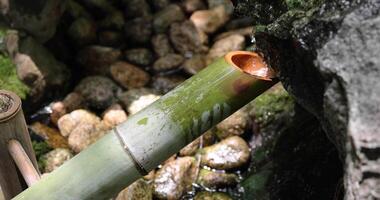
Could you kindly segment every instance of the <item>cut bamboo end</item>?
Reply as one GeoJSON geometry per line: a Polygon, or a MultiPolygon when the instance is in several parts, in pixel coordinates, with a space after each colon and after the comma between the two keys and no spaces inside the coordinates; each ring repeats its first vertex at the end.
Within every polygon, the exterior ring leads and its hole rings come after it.
{"type": "Polygon", "coordinates": [[[266,64],[263,58],[263,57],[258,54],[253,52],[243,51],[233,51],[225,55],[225,59],[228,63],[237,68],[248,74],[252,75],[259,79],[271,81],[272,79],[276,77],[276,73],[266,64]]]}
{"type": "Polygon", "coordinates": [[[23,177],[28,186],[29,187],[36,183],[40,180],[40,176],[39,172],[35,169],[31,161],[20,143],[16,140],[13,139],[8,142],[8,150],[23,177]]]}
{"type": "Polygon", "coordinates": [[[18,96],[11,92],[3,90],[0,90],[0,122],[3,122],[8,120],[12,118],[17,114],[21,107],[21,100],[18,96]]]}

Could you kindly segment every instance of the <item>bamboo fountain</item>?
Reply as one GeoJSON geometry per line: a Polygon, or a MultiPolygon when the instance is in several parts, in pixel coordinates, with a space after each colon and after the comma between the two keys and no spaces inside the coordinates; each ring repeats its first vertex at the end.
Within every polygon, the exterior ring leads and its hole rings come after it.
{"type": "Polygon", "coordinates": [[[227,54],[149,106],[131,117],[125,122],[115,128],[97,142],[20,194],[13,199],[18,200],[47,200],[106,199],[111,197],[124,188],[157,167],[161,163],[206,131],[264,92],[276,83],[275,74],[265,63],[261,56],[253,52],[235,51],[227,54]]]}

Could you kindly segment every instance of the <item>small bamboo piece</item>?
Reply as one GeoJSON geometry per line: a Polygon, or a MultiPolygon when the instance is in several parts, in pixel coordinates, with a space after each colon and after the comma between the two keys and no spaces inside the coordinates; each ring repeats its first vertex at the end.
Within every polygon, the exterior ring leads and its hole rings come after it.
{"type": "Polygon", "coordinates": [[[21,107],[21,101],[19,97],[13,93],[8,91],[0,90],[0,159],[0,183],[5,199],[10,199],[18,194],[23,191],[27,187],[24,180],[22,176],[19,176],[19,172],[8,150],[8,142],[13,139],[17,140],[22,146],[29,158],[35,169],[37,169],[37,162],[34,153],[29,135],[23,113],[21,107]]]}
{"type": "Polygon", "coordinates": [[[29,188],[31,186],[40,180],[40,175],[36,170],[36,169],[23,148],[19,141],[13,139],[11,140],[10,140],[8,144],[8,148],[9,152],[18,168],[29,188]]]}
{"type": "Polygon", "coordinates": [[[125,122],[117,127],[97,142],[42,179],[36,184],[17,196],[14,200],[60,200],[83,199],[108,199],[139,178],[146,174],[175,153],[209,129],[261,94],[275,84],[278,81],[272,81],[274,74],[265,64],[262,58],[255,53],[238,51],[232,52],[221,58],[146,108],[132,116],[125,122]]]}

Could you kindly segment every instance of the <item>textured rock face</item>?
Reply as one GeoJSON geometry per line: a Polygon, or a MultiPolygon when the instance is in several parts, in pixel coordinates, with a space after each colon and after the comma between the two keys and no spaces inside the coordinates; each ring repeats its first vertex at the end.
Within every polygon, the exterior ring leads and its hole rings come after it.
{"type": "MultiPolygon", "coordinates": [[[[378,120],[380,116],[379,99],[379,93],[380,85],[377,80],[380,74],[380,60],[378,56],[380,51],[380,18],[379,13],[380,1],[376,0],[355,1],[335,0],[333,1],[314,1],[309,3],[287,4],[289,12],[279,7],[275,15],[268,17],[270,21],[258,20],[268,25],[256,27],[256,48],[264,52],[273,67],[277,68],[280,72],[280,78],[288,91],[294,95],[299,103],[317,118],[330,139],[338,149],[345,165],[345,199],[375,199],[379,190],[379,150],[380,144],[378,132],[379,126],[378,120]]],[[[251,0],[251,8],[259,4],[251,0]]]]}
{"type": "MultiPolygon", "coordinates": [[[[60,18],[64,11],[66,6],[66,0],[41,0],[30,2],[32,1],[16,0],[11,0],[9,2],[4,0],[4,3],[9,4],[5,8],[1,7],[2,14],[6,16],[9,24],[12,24],[13,27],[21,30],[25,30],[36,38],[40,41],[44,42],[51,38],[54,34],[58,23],[60,18]]],[[[3,0],[1,3],[3,4],[3,0]]]]}

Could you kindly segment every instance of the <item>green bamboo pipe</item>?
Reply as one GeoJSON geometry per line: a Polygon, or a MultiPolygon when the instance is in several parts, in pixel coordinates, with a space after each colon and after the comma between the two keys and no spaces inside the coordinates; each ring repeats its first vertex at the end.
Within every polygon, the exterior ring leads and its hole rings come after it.
{"type": "Polygon", "coordinates": [[[238,51],[232,52],[221,58],[146,108],[132,116],[125,122],[115,128],[97,142],[23,192],[13,199],[18,200],[69,200],[92,199],[105,199],[110,198],[142,176],[154,169],[161,163],[198,137],[203,133],[264,92],[277,82],[271,80],[274,74],[265,64],[260,56],[251,52],[238,51]]]}

